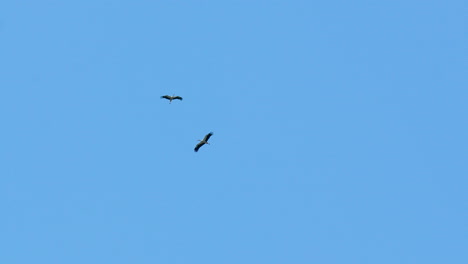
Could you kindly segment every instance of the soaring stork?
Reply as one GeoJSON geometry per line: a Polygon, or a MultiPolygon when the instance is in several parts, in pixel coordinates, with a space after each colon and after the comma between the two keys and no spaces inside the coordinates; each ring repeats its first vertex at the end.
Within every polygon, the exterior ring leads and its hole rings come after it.
{"type": "Polygon", "coordinates": [[[178,99],[179,100],[183,100],[183,98],[179,96],[176,96],[172,95],[174,96],[164,95],[160,97],[166,99],[168,99],[170,102],[171,104],[172,100],[178,99]]]}
{"type": "Polygon", "coordinates": [[[214,134],[211,132],[206,135],[205,136],[203,140],[197,140],[200,141],[196,146],[194,149],[195,152],[198,152],[199,148],[205,144],[209,144],[208,142],[209,138],[214,134]]]}

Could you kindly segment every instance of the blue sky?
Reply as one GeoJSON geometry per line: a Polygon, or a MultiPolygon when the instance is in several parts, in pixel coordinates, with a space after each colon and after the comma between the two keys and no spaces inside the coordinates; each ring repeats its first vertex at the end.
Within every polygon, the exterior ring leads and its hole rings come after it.
{"type": "Polygon", "coordinates": [[[468,263],[468,202],[468,136],[466,4],[461,1],[185,1],[44,1],[3,1],[0,5],[0,208],[0,262],[9,264],[52,263],[169,263],[253,263],[389,263],[468,263]],[[212,130],[211,144],[194,153],[196,141],[212,130]],[[185,99],[171,104],[158,97],[165,94],[178,94],[185,99]]]}

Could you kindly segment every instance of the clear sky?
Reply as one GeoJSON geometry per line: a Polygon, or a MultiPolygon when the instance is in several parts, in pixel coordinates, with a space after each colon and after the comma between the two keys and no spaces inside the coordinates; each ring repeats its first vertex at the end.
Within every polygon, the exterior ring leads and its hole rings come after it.
{"type": "Polygon", "coordinates": [[[85,0],[77,1],[0,1],[0,264],[128,264],[181,264],[336,263],[403,264],[468,263],[468,104],[466,10],[465,1],[360,1],[227,1],[149,1],[85,0]],[[196,141],[212,130],[211,144],[193,152],[196,141]],[[182,96],[184,100],[170,103],[158,97],[165,94],[182,96]]]}

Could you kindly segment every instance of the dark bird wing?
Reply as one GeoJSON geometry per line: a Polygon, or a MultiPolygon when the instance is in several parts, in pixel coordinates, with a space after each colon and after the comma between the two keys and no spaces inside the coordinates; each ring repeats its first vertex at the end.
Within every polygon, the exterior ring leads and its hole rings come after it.
{"type": "Polygon", "coordinates": [[[198,143],[194,149],[195,152],[198,152],[199,148],[205,144],[206,143],[201,142],[199,143],[198,143]]]}
{"type": "Polygon", "coordinates": [[[175,99],[183,100],[183,98],[179,96],[175,96],[175,97],[172,98],[175,99]]]}
{"type": "Polygon", "coordinates": [[[167,95],[163,95],[165,96],[161,96],[161,98],[165,98],[166,99],[171,100],[171,96],[167,95]]]}
{"type": "Polygon", "coordinates": [[[211,131],[210,133],[205,136],[203,140],[203,141],[207,142],[209,139],[213,134],[211,131]]]}

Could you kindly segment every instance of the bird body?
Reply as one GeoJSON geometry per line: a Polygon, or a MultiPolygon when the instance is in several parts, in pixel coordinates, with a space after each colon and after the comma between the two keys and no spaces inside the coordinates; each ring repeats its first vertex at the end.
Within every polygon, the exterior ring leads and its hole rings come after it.
{"type": "Polygon", "coordinates": [[[179,100],[183,100],[183,98],[179,96],[175,96],[173,95],[174,96],[164,95],[160,97],[168,100],[169,100],[170,104],[172,101],[173,100],[177,100],[175,99],[179,100]]]}
{"type": "Polygon", "coordinates": [[[205,144],[209,144],[208,142],[209,138],[214,134],[211,132],[206,135],[205,136],[203,140],[197,140],[200,141],[195,147],[194,150],[196,152],[198,152],[199,148],[205,144]]]}

